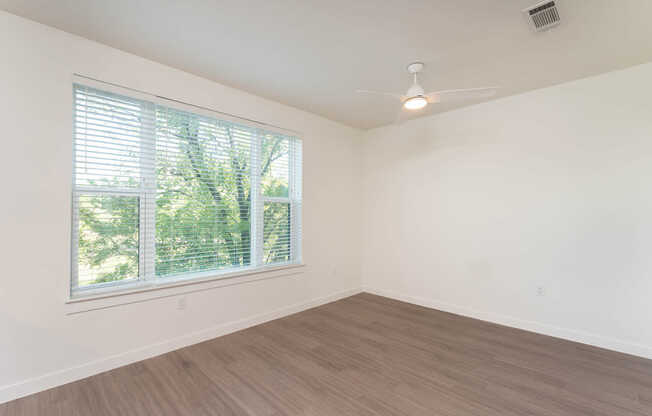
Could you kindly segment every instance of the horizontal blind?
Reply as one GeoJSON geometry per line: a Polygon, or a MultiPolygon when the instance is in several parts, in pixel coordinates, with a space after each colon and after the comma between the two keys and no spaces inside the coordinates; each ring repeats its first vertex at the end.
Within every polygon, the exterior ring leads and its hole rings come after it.
{"type": "Polygon", "coordinates": [[[82,85],[74,84],[73,255],[72,289],[96,288],[131,282],[139,283],[178,276],[191,278],[207,271],[250,269],[275,264],[301,262],[301,139],[245,124],[241,124],[82,85]]]}
{"type": "Polygon", "coordinates": [[[160,276],[198,271],[249,266],[251,262],[250,235],[250,170],[251,146],[256,134],[254,129],[169,108],[159,107],[157,113],[156,169],[157,173],[156,242],[156,274],[160,276]]]}
{"type": "Polygon", "coordinates": [[[74,110],[75,186],[96,189],[110,188],[114,190],[126,188],[133,189],[141,187],[145,178],[152,167],[153,160],[144,160],[143,155],[153,150],[155,139],[153,134],[155,122],[154,106],[146,102],[106,92],[99,91],[85,86],[76,85],[74,91],[74,110]]]}
{"type": "Polygon", "coordinates": [[[263,131],[259,133],[259,150],[254,163],[258,168],[258,181],[260,185],[257,197],[259,202],[255,207],[255,215],[262,231],[259,236],[257,257],[260,263],[265,265],[289,263],[300,260],[300,248],[301,230],[300,223],[301,201],[301,149],[300,142],[297,138],[263,131]]]}
{"type": "Polygon", "coordinates": [[[72,269],[73,287],[83,287],[109,284],[113,282],[138,280],[143,275],[146,263],[143,248],[145,235],[153,235],[144,216],[147,207],[148,195],[153,189],[154,160],[151,156],[154,150],[155,113],[153,104],[124,96],[79,85],[74,86],[74,143],[73,218],[72,249],[74,262],[72,269]]]}

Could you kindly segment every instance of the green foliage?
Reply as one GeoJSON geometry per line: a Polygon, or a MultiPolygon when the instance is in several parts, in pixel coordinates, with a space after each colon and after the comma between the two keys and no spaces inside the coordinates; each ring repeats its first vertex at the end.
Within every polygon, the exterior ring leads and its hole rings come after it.
{"type": "MultiPolygon", "coordinates": [[[[161,112],[158,116],[157,134],[164,138],[165,146],[157,146],[156,161],[157,189],[155,207],[156,230],[155,239],[156,248],[155,269],[157,276],[249,265],[251,261],[250,244],[251,234],[250,149],[234,139],[231,125],[213,125],[208,130],[194,118],[171,112],[161,112]]],[[[84,203],[80,204],[79,267],[90,270],[94,280],[81,284],[92,284],[138,276],[139,197],[83,195],[84,203]]],[[[288,203],[264,204],[264,261],[269,262],[289,261],[289,231],[290,212],[288,203]]],[[[253,167],[259,170],[263,195],[288,197],[287,175],[274,175],[275,162],[288,159],[288,142],[280,137],[270,136],[263,139],[261,166],[253,167]]]]}
{"type": "Polygon", "coordinates": [[[176,157],[171,158],[163,151],[157,156],[156,247],[156,274],[160,276],[180,273],[246,265],[250,263],[249,176],[247,172],[250,155],[249,149],[238,146],[233,139],[230,126],[221,127],[221,132],[230,139],[226,142],[210,134],[202,134],[201,125],[194,119],[171,116],[162,125],[167,135],[173,137],[173,143],[178,146],[176,157]],[[225,154],[229,156],[226,160],[220,156],[225,154]]]}
{"type": "Polygon", "coordinates": [[[262,195],[270,197],[289,197],[289,192],[288,180],[289,174],[289,167],[288,163],[289,145],[288,141],[278,137],[268,135],[263,138],[262,143],[261,185],[262,189],[262,195]]]}
{"type": "Polygon", "coordinates": [[[286,262],[290,260],[290,203],[274,202],[264,204],[264,221],[263,234],[264,238],[263,251],[263,261],[266,263],[286,262]]]}
{"type": "Polygon", "coordinates": [[[280,180],[270,176],[261,178],[261,184],[263,191],[263,195],[271,197],[288,197],[288,186],[287,181],[280,180]]]}
{"type": "Polygon", "coordinates": [[[139,210],[139,197],[133,197],[98,195],[81,195],[78,200],[80,225],[79,238],[79,256],[81,264],[89,269],[94,277],[93,283],[98,283],[138,276],[138,257],[139,240],[138,236],[139,210]]]}

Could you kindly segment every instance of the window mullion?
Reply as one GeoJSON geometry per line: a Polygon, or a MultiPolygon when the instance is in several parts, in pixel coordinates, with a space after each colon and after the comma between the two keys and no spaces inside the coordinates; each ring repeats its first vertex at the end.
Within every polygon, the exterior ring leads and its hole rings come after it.
{"type": "Polygon", "coordinates": [[[289,157],[289,170],[288,193],[290,205],[289,209],[290,219],[290,262],[294,262],[297,257],[296,226],[296,206],[295,201],[296,199],[295,195],[296,185],[296,173],[295,158],[296,152],[294,139],[290,139],[288,147],[289,157]]]}
{"type": "Polygon", "coordinates": [[[293,262],[302,262],[302,187],[303,173],[302,169],[303,165],[302,158],[302,144],[301,140],[297,138],[293,138],[292,141],[293,153],[292,164],[294,171],[293,177],[294,187],[292,196],[293,202],[293,222],[294,228],[293,235],[293,239],[295,247],[293,262]]]}
{"type": "Polygon", "coordinates": [[[251,233],[253,237],[251,240],[251,252],[252,266],[257,267],[262,265],[263,245],[263,231],[264,227],[263,220],[263,206],[264,202],[262,198],[260,169],[262,157],[262,139],[259,130],[256,128],[251,149],[251,207],[251,233]]]}
{"type": "MultiPolygon", "coordinates": [[[[73,189],[72,196],[72,224],[71,247],[72,256],[71,257],[71,292],[78,287],[79,275],[79,194],[73,189]]],[[[73,186],[74,188],[74,181],[73,186]]]]}
{"type": "MultiPolygon", "coordinates": [[[[156,204],[156,170],[155,166],[156,158],[156,130],[155,123],[145,123],[141,129],[141,146],[140,159],[141,177],[140,210],[139,218],[140,224],[139,259],[141,263],[139,270],[139,279],[144,280],[151,280],[155,275],[155,257],[156,253],[155,242],[155,224],[156,220],[155,216],[156,204]]],[[[147,119],[156,120],[156,106],[152,103],[143,103],[142,108],[143,113],[147,115],[147,119]]]]}

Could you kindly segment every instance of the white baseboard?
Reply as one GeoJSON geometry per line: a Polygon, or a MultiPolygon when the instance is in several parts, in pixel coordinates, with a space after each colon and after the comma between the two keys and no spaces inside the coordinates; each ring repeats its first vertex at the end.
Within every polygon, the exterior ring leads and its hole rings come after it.
{"type": "Polygon", "coordinates": [[[57,371],[9,385],[0,386],[0,404],[9,401],[58,386],[139,361],[234,332],[318,306],[338,300],[362,292],[358,287],[329,295],[239,320],[226,323],[155,344],[132,350],[73,367],[57,371]]]}
{"type": "Polygon", "coordinates": [[[616,339],[579,330],[564,328],[538,322],[525,320],[505,315],[475,310],[432,299],[404,295],[380,289],[364,287],[363,292],[374,294],[413,304],[456,314],[515,328],[598,347],[645,358],[652,359],[652,347],[644,345],[616,339]]]}

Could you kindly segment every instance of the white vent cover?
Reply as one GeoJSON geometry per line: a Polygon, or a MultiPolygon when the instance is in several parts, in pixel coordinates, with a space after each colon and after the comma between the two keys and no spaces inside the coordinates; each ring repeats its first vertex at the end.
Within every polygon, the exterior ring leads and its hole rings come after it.
{"type": "Polygon", "coordinates": [[[558,9],[554,1],[545,1],[534,5],[524,10],[524,12],[527,16],[531,24],[535,31],[542,31],[554,27],[560,23],[560,17],[558,9]]]}

